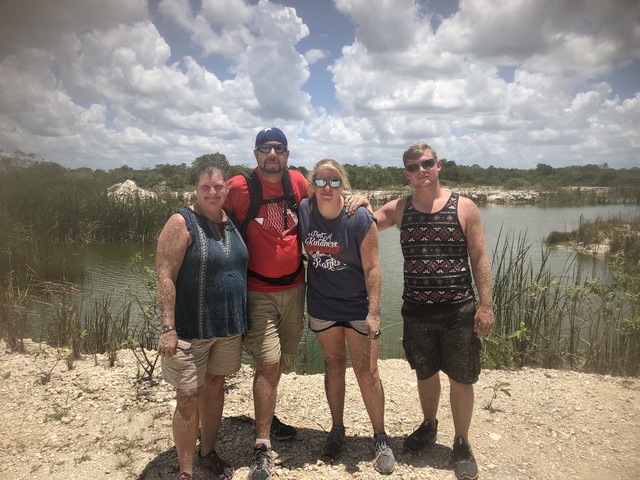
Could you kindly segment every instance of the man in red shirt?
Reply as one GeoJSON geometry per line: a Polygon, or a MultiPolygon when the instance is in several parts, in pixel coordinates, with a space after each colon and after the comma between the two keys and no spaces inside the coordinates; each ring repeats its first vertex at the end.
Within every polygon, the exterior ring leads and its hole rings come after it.
{"type": "Polygon", "coordinates": [[[241,174],[229,179],[229,194],[223,209],[235,217],[243,229],[243,233],[249,252],[247,288],[250,331],[245,335],[244,348],[256,362],[253,393],[256,425],[255,458],[248,480],[270,480],[271,456],[271,435],[278,439],[290,438],[296,434],[295,428],[283,424],[274,416],[278,384],[281,376],[285,354],[296,355],[304,327],[305,275],[302,266],[302,249],[298,236],[297,204],[309,194],[308,183],[301,173],[287,170],[289,151],[286,136],[279,128],[264,128],[257,134],[254,153],[258,165],[253,174],[259,179],[262,195],[260,207],[255,216],[245,223],[251,204],[250,181],[241,174]],[[295,200],[295,206],[290,205],[293,196],[295,200]]]}

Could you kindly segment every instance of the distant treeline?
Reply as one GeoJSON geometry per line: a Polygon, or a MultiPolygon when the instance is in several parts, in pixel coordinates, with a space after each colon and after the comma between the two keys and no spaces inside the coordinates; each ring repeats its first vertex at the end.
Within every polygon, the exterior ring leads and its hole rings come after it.
{"type": "MultiPolygon", "coordinates": [[[[55,163],[37,159],[33,155],[18,151],[8,154],[0,151],[0,176],[3,182],[10,182],[18,176],[28,176],[53,180],[61,180],[84,185],[90,188],[104,188],[129,179],[135,181],[140,188],[153,189],[164,187],[176,191],[191,190],[193,183],[193,172],[204,163],[218,164],[229,176],[254,168],[255,164],[230,165],[223,153],[201,155],[190,164],[159,164],[152,168],[134,169],[125,165],[107,171],[99,169],[95,170],[88,168],[69,169],[55,163]]],[[[485,186],[514,190],[527,189],[542,191],[554,190],[563,187],[610,187],[625,191],[637,189],[640,184],[640,167],[625,169],[612,169],[607,164],[560,167],[539,163],[535,169],[523,169],[459,165],[454,161],[442,159],[443,168],[440,173],[441,182],[450,187],[462,187],[485,186]]],[[[353,189],[358,190],[376,190],[403,187],[409,185],[401,167],[383,167],[377,164],[364,166],[360,165],[344,164],[353,189]]],[[[299,171],[306,176],[308,168],[290,165],[291,169],[299,171]]]]}

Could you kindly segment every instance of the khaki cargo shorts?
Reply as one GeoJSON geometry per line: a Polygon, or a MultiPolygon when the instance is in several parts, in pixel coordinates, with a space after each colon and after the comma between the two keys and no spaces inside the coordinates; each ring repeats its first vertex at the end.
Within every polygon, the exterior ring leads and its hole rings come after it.
{"type": "Polygon", "coordinates": [[[247,293],[248,315],[251,327],[250,331],[245,334],[243,345],[245,350],[254,360],[257,365],[278,363],[283,354],[294,355],[298,353],[299,343],[304,331],[304,305],[306,289],[306,283],[293,288],[275,292],[258,292],[249,290],[247,293]]]}
{"type": "Polygon", "coordinates": [[[217,337],[209,339],[178,340],[178,348],[174,357],[162,356],[162,376],[166,382],[179,389],[193,389],[203,386],[206,372],[215,375],[229,375],[239,371],[241,363],[241,352],[242,334],[237,334],[226,337],[217,337]]]}

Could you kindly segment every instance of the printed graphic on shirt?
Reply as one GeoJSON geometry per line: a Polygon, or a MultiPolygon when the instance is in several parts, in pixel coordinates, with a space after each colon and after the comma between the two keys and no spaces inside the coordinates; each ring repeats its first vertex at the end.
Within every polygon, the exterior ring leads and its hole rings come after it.
{"type": "Polygon", "coordinates": [[[284,202],[270,203],[266,204],[266,217],[256,217],[255,221],[262,226],[263,229],[271,232],[275,236],[283,238],[292,233],[292,232],[298,223],[298,217],[292,210],[288,208],[288,203],[284,202]]]}
{"type": "Polygon", "coordinates": [[[306,251],[309,257],[310,264],[315,268],[322,268],[331,271],[343,270],[347,267],[333,256],[341,251],[341,246],[336,242],[332,240],[332,235],[315,230],[310,232],[305,240],[304,245],[306,251]]]}

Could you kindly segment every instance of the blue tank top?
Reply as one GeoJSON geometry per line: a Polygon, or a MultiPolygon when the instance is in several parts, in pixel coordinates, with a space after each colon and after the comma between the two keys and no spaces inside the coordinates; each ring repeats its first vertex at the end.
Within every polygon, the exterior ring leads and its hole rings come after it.
{"type": "Polygon", "coordinates": [[[344,210],[335,219],[327,220],[319,212],[314,199],[303,199],[300,205],[299,234],[303,246],[308,256],[307,279],[307,310],[310,315],[321,320],[341,321],[364,320],[368,313],[368,297],[360,253],[360,246],[373,221],[373,215],[364,207],[358,208],[354,215],[348,216],[344,210]]]}
{"type": "Polygon", "coordinates": [[[223,223],[224,236],[220,240],[213,222],[186,207],[177,212],[185,218],[187,228],[193,240],[188,247],[177,279],[176,288],[175,323],[179,339],[203,339],[226,336],[246,332],[248,328],[246,309],[246,270],[248,258],[247,249],[238,230],[230,220],[223,223]]]}
{"type": "Polygon", "coordinates": [[[473,298],[472,279],[468,258],[467,240],[459,221],[457,212],[459,195],[452,193],[444,206],[440,211],[428,214],[420,212],[413,207],[411,196],[407,198],[400,229],[400,242],[404,260],[404,284],[403,299],[412,302],[424,304],[439,304],[460,302],[473,298]]]}

